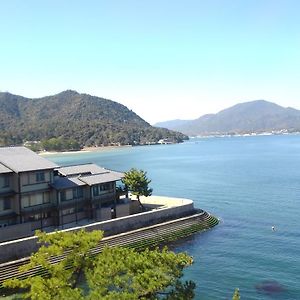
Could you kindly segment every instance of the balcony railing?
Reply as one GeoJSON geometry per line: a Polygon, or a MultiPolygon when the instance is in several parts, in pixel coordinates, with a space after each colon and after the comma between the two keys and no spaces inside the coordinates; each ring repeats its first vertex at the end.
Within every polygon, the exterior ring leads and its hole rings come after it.
{"type": "Polygon", "coordinates": [[[16,194],[16,192],[12,190],[0,190],[0,197],[7,197],[12,196],[16,194]]]}
{"type": "Polygon", "coordinates": [[[0,215],[0,220],[13,218],[17,217],[17,216],[16,212],[15,212],[11,210],[6,210],[8,211],[2,211],[0,215]]]}
{"type": "Polygon", "coordinates": [[[75,205],[81,206],[89,202],[89,199],[83,198],[84,197],[80,198],[74,198],[67,200],[62,201],[58,204],[58,208],[64,208],[68,207],[77,206],[75,205]]]}
{"type": "Polygon", "coordinates": [[[55,208],[57,204],[49,202],[51,203],[45,203],[37,205],[21,208],[21,212],[24,213],[30,213],[43,212],[51,210],[55,208]]]}
{"type": "Polygon", "coordinates": [[[116,194],[113,192],[109,193],[103,194],[93,198],[92,201],[93,203],[97,202],[98,203],[103,203],[111,201],[115,201],[116,199],[116,194]]]}

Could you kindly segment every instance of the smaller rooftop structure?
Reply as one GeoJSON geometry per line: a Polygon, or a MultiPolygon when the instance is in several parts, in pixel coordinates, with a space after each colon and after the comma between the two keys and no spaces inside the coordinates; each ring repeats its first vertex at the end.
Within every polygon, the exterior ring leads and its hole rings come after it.
{"type": "Polygon", "coordinates": [[[51,184],[52,187],[57,190],[72,188],[80,186],[82,186],[87,185],[78,178],[76,177],[69,177],[71,178],[65,177],[59,177],[59,178],[55,180],[53,184],[51,184]]]}
{"type": "Polygon", "coordinates": [[[56,178],[52,186],[54,188],[58,190],[63,189],[86,185],[90,186],[104,183],[108,182],[112,182],[120,180],[124,177],[124,174],[122,173],[109,170],[92,163],[87,164],[77,165],[56,168],[56,170],[60,176],[56,178]]]}
{"type": "Polygon", "coordinates": [[[106,172],[104,173],[88,175],[89,176],[80,176],[79,179],[80,180],[90,186],[103,183],[116,181],[121,180],[124,176],[124,174],[122,173],[111,171],[106,170],[106,172]]]}
{"type": "Polygon", "coordinates": [[[87,163],[89,164],[76,165],[63,167],[57,168],[58,171],[61,175],[66,176],[87,175],[105,173],[109,171],[104,168],[98,166],[98,165],[91,163],[87,163]]]}
{"type": "MultiPolygon", "coordinates": [[[[25,147],[0,147],[0,164],[8,168],[16,173],[41,170],[53,169],[59,166],[50,161],[38,155],[32,151],[25,147]]],[[[2,166],[0,170],[4,169],[2,166]]]]}

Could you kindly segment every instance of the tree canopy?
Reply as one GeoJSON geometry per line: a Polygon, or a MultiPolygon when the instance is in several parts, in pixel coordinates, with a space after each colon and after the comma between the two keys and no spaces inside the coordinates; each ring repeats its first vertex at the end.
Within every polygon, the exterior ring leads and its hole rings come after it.
{"type": "Polygon", "coordinates": [[[174,142],[181,142],[188,137],[178,132],[171,131],[167,129],[153,127],[125,106],[110,100],[92,96],[85,94],[80,94],[74,91],[66,91],[55,95],[34,99],[26,98],[8,93],[0,93],[0,146],[21,144],[27,141],[41,141],[46,142],[45,146],[51,149],[59,150],[59,148],[70,149],[87,146],[128,145],[136,145],[141,144],[156,143],[161,139],[167,139],[174,142]],[[50,140],[51,138],[61,139],[60,141],[50,140]]]}
{"type": "Polygon", "coordinates": [[[137,196],[138,201],[140,201],[140,196],[151,196],[153,189],[148,187],[151,182],[151,180],[147,178],[147,172],[133,168],[126,172],[125,171],[125,175],[122,181],[125,185],[127,188],[132,194],[137,196]]]}
{"type": "Polygon", "coordinates": [[[184,268],[192,264],[192,258],[184,253],[175,253],[166,249],[145,250],[138,252],[130,248],[117,247],[111,248],[105,247],[101,253],[95,256],[91,256],[92,250],[104,235],[99,231],[86,232],[81,230],[76,232],[64,232],[49,234],[38,232],[39,241],[42,245],[36,253],[31,256],[29,263],[21,268],[22,272],[37,267],[41,267],[45,274],[23,279],[14,278],[6,281],[3,285],[8,288],[23,288],[26,292],[21,296],[26,299],[39,300],[61,300],[65,299],[86,300],[102,299],[106,300],[125,299],[193,299],[195,285],[192,281],[184,283],[180,281],[184,268]],[[54,256],[64,255],[63,260],[51,265],[49,259],[54,256]]]}

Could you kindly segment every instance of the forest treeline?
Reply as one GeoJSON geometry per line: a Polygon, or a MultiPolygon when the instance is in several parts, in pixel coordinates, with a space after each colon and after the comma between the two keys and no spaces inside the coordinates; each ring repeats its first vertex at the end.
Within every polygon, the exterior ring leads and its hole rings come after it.
{"type": "Polygon", "coordinates": [[[154,144],[163,139],[175,143],[181,142],[188,137],[181,133],[162,128],[157,128],[152,126],[122,104],[109,100],[85,94],[80,94],[74,91],[68,90],[53,96],[32,99],[7,93],[0,93],[0,146],[17,145],[30,141],[38,141],[38,143],[31,143],[31,145],[42,147],[46,150],[77,150],[83,147],[96,146],[121,145],[133,145],[154,144]]]}

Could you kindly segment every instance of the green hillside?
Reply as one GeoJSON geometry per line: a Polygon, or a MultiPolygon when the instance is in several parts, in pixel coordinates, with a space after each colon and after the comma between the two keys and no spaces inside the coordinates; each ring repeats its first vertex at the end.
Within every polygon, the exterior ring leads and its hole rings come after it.
{"type": "Polygon", "coordinates": [[[53,96],[49,96],[35,99],[26,98],[8,93],[0,93],[0,145],[12,145],[24,143],[26,141],[37,141],[48,140],[52,138],[57,138],[81,146],[92,146],[113,145],[117,144],[124,145],[131,144],[129,145],[156,143],[161,139],[167,139],[173,142],[181,142],[186,138],[183,134],[165,129],[153,127],[125,106],[113,101],[68,90],[53,96]]]}
{"type": "Polygon", "coordinates": [[[255,101],[241,103],[221,111],[216,114],[207,114],[195,120],[185,121],[187,120],[178,120],[159,123],[159,126],[165,127],[171,130],[176,130],[188,135],[202,135],[235,134],[271,132],[273,131],[278,132],[294,132],[300,130],[300,111],[292,108],[285,108],[273,103],[263,100],[257,100],[255,101]]]}

